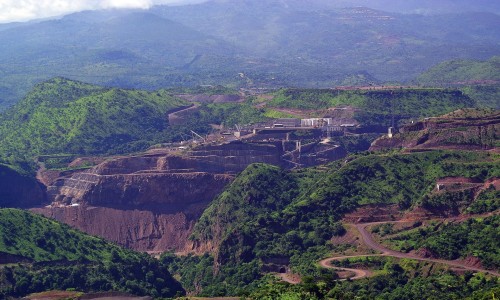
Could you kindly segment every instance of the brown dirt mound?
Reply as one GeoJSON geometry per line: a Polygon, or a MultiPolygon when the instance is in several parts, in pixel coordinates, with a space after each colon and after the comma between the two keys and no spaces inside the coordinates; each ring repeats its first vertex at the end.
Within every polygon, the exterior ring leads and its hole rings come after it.
{"type": "Polygon", "coordinates": [[[479,180],[474,178],[460,177],[445,177],[437,180],[437,184],[452,184],[457,183],[455,184],[472,183],[483,183],[479,180]]]}
{"type": "Polygon", "coordinates": [[[467,266],[479,268],[483,268],[483,266],[481,260],[477,257],[471,255],[469,256],[468,256],[463,260],[465,265],[467,266]]]}
{"type": "Polygon", "coordinates": [[[68,167],[72,168],[76,167],[80,167],[90,165],[96,165],[101,163],[105,161],[107,159],[103,157],[79,157],[72,161],[68,166],[68,167]]]}
{"type": "Polygon", "coordinates": [[[415,256],[416,255],[423,258],[435,258],[435,256],[429,249],[425,248],[421,248],[414,252],[415,256]]]}
{"type": "Polygon", "coordinates": [[[44,292],[32,294],[26,297],[26,299],[33,300],[56,300],[72,298],[76,297],[77,295],[82,293],[72,291],[46,291],[48,292],[44,292]]]}

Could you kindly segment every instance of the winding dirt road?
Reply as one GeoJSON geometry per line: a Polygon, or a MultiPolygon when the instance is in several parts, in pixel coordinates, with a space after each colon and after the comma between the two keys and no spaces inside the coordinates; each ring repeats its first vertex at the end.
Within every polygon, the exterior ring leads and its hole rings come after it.
{"type": "MultiPolygon", "coordinates": [[[[347,268],[332,266],[331,263],[333,261],[343,260],[349,258],[365,257],[372,256],[381,256],[379,255],[356,255],[352,256],[345,256],[333,257],[322,260],[319,263],[321,267],[332,269],[343,271],[346,271],[354,273],[354,277],[349,277],[350,280],[354,280],[361,279],[363,278],[372,276],[373,274],[374,273],[369,270],[359,269],[347,268]]],[[[348,280],[346,279],[340,279],[343,280],[348,280]]]]}
{"type": "Polygon", "coordinates": [[[453,261],[441,259],[425,258],[417,256],[412,254],[404,253],[396,251],[389,249],[378,243],[374,240],[372,235],[366,230],[366,227],[373,225],[388,223],[397,223],[395,222],[377,222],[373,223],[356,224],[355,227],[360,233],[364,243],[369,247],[377,251],[382,252],[381,256],[387,256],[399,258],[405,258],[429,262],[438,263],[461,269],[479,272],[488,273],[500,277],[500,273],[493,271],[466,265],[462,262],[458,261],[453,261]]]}
{"type": "Polygon", "coordinates": [[[387,248],[375,241],[372,235],[365,229],[369,226],[392,223],[400,223],[406,221],[389,221],[387,222],[377,222],[357,224],[353,224],[359,232],[364,243],[370,248],[381,253],[382,254],[366,255],[357,255],[333,257],[325,259],[319,262],[322,267],[339,270],[347,271],[355,273],[355,277],[349,278],[352,280],[361,279],[372,275],[371,271],[360,269],[353,269],[336,267],[331,265],[331,261],[341,260],[349,258],[379,256],[383,256],[401,258],[411,259],[447,265],[459,269],[486,273],[500,277],[500,273],[493,271],[467,265],[459,261],[453,261],[441,259],[425,258],[411,254],[395,251],[387,248]]]}

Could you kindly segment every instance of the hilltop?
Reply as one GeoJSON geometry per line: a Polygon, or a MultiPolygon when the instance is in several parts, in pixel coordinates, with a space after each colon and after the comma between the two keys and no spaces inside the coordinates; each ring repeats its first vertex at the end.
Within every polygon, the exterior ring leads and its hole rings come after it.
{"type": "Polygon", "coordinates": [[[57,78],[37,85],[22,101],[0,116],[0,155],[3,159],[22,158],[30,158],[37,155],[66,153],[75,154],[96,154],[132,152],[144,149],[167,138],[168,123],[166,117],[169,110],[185,105],[184,101],[161,91],[155,92],[106,88],[61,78],[57,78]]]}
{"type": "MultiPolygon", "coordinates": [[[[278,272],[281,268],[306,276],[312,276],[321,282],[328,272],[324,272],[310,262],[326,256],[333,249],[328,241],[334,237],[344,235],[346,230],[341,222],[347,214],[369,206],[396,207],[386,216],[390,221],[401,213],[409,218],[430,216],[439,217],[441,213],[457,214],[482,201],[489,203],[488,196],[484,198],[466,197],[459,193],[436,196],[433,189],[440,178],[464,176],[483,182],[499,177],[498,156],[481,153],[446,151],[436,151],[423,153],[368,154],[349,158],[344,162],[336,162],[326,167],[293,172],[286,172],[274,167],[263,165],[252,165],[239,175],[235,180],[205,211],[196,225],[192,238],[197,251],[213,253],[213,267],[217,275],[209,280],[204,294],[221,293],[231,295],[241,293],[244,286],[252,288],[260,276],[258,271],[267,270],[278,272]],[[462,199],[456,208],[449,204],[462,199]],[[224,280],[223,287],[220,280],[224,280]]],[[[204,258],[199,260],[180,260],[181,267],[176,271],[183,274],[198,264],[203,265],[210,264],[210,260],[204,258]]],[[[187,290],[199,284],[198,277],[190,276],[181,279],[187,290]]],[[[363,218],[378,218],[378,213],[368,213],[363,218]]],[[[489,206],[488,210],[496,210],[499,206],[489,206]]],[[[196,276],[208,276],[205,272],[196,276]]]]}
{"type": "Polygon", "coordinates": [[[417,83],[429,86],[443,86],[459,88],[470,97],[475,100],[480,107],[486,107],[500,109],[500,101],[498,101],[500,95],[500,57],[496,56],[486,61],[464,60],[455,60],[441,63],[431,68],[422,74],[417,79],[417,83]]]}
{"type": "Polygon", "coordinates": [[[364,127],[374,127],[384,132],[392,123],[396,125],[420,118],[438,115],[450,112],[460,108],[475,107],[477,103],[459,90],[449,89],[404,87],[368,87],[361,89],[352,88],[346,89],[284,89],[275,93],[273,99],[266,104],[271,111],[274,107],[307,110],[318,110],[336,107],[341,108],[354,107],[354,119],[364,127]]]}
{"type": "Polygon", "coordinates": [[[433,67],[418,77],[417,81],[422,84],[433,86],[448,85],[446,86],[455,85],[482,84],[500,83],[500,56],[495,56],[486,61],[464,60],[455,60],[444,62],[433,67]]]}

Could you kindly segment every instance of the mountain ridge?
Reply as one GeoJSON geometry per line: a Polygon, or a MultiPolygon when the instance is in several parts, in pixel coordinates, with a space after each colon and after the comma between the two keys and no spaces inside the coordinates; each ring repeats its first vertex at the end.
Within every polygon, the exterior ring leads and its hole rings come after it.
{"type": "Polygon", "coordinates": [[[500,16],[490,13],[471,13],[431,16],[399,14],[364,8],[336,9],[303,9],[306,5],[286,7],[277,2],[238,7],[235,1],[215,5],[205,4],[172,7],[157,6],[145,11],[130,10],[118,11],[93,11],[76,13],[58,19],[24,24],[0,31],[0,59],[3,75],[0,85],[0,106],[4,108],[16,102],[36,83],[57,76],[122,88],[144,88],[150,90],[174,86],[227,85],[234,87],[281,87],[285,86],[326,87],[344,85],[359,74],[366,79],[359,84],[367,85],[372,82],[409,81],[428,68],[443,61],[453,59],[487,59],[500,53],[500,36],[496,29],[500,23],[500,16]]]}

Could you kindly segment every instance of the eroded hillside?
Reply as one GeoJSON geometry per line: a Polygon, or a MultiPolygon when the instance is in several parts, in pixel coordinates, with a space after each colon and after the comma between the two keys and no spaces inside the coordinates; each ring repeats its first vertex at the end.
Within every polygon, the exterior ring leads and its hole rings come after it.
{"type": "Polygon", "coordinates": [[[429,118],[401,127],[398,133],[391,137],[385,136],[375,141],[369,149],[374,150],[391,149],[398,148],[406,148],[414,150],[437,149],[490,150],[498,149],[500,137],[500,112],[497,110],[484,110],[466,109],[456,111],[440,117],[429,118]]]}

